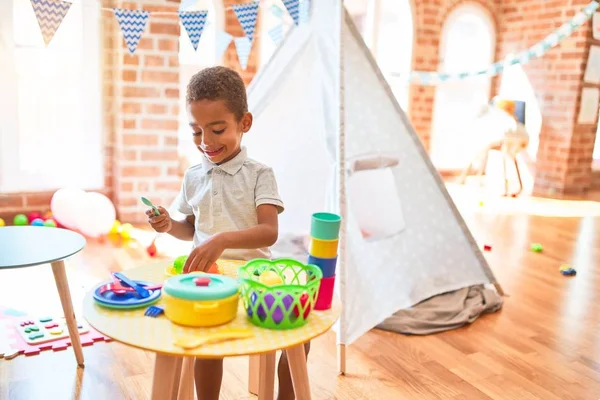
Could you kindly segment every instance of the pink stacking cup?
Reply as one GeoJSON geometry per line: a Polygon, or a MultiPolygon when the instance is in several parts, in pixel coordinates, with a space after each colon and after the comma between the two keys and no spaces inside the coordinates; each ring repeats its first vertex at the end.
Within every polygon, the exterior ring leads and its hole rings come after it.
{"type": "Polygon", "coordinates": [[[324,310],[328,310],[331,308],[333,299],[335,282],[335,274],[334,276],[322,278],[319,289],[318,296],[315,303],[314,309],[322,311],[324,310]]]}

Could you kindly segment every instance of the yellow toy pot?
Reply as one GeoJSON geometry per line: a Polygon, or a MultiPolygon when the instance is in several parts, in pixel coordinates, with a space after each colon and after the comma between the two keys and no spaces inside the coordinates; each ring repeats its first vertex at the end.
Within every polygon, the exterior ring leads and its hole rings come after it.
{"type": "Polygon", "coordinates": [[[236,280],[222,275],[198,273],[178,275],[164,281],[162,297],[165,307],[165,316],[174,323],[185,326],[200,327],[210,327],[225,324],[235,319],[238,310],[239,294],[239,285],[236,280]]]}

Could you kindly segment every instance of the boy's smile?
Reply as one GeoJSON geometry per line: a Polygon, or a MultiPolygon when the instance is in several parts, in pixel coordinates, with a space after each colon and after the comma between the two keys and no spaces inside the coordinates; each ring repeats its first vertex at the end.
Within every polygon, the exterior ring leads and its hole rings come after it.
{"type": "Polygon", "coordinates": [[[250,129],[252,122],[252,117],[250,113],[247,113],[238,121],[235,114],[229,110],[226,104],[223,100],[197,100],[189,103],[188,114],[190,122],[190,126],[193,130],[194,142],[198,149],[214,164],[221,164],[228,161],[236,156],[241,151],[241,141],[242,135],[250,129]]]}

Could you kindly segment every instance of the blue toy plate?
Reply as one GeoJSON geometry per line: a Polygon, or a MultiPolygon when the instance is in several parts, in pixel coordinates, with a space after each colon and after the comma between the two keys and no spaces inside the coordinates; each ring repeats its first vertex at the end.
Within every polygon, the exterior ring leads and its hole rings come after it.
{"type": "MultiPolygon", "coordinates": [[[[150,291],[150,296],[146,298],[141,298],[137,292],[128,292],[124,294],[116,294],[110,291],[107,291],[100,295],[100,289],[105,285],[113,282],[111,279],[98,285],[94,290],[93,296],[95,301],[101,305],[110,308],[118,308],[129,309],[147,306],[158,301],[161,295],[161,290],[150,291]]],[[[134,281],[140,285],[147,286],[153,285],[153,283],[144,281],[138,281],[134,281]]]]}

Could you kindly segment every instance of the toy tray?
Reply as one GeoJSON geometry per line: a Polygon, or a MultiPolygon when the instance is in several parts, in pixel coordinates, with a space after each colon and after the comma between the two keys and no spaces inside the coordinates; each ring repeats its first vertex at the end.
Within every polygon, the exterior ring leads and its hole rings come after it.
{"type": "MultiPolygon", "coordinates": [[[[100,292],[102,287],[107,284],[112,283],[111,279],[100,284],[94,289],[93,296],[96,303],[104,307],[116,309],[132,309],[144,307],[152,304],[158,301],[161,296],[161,290],[150,290],[150,296],[146,298],[142,298],[135,292],[129,292],[122,294],[115,294],[114,292],[108,291],[101,294],[100,292]]],[[[150,282],[134,280],[135,282],[143,286],[149,286],[154,284],[150,282]]]]}
{"type": "MultiPolygon", "coordinates": [[[[69,334],[65,318],[63,317],[54,318],[50,317],[46,317],[42,318],[31,318],[19,321],[15,324],[15,328],[26,343],[31,345],[35,345],[68,338],[69,334]]],[[[80,335],[89,332],[89,328],[86,324],[78,322],[78,331],[80,335]]]]}

